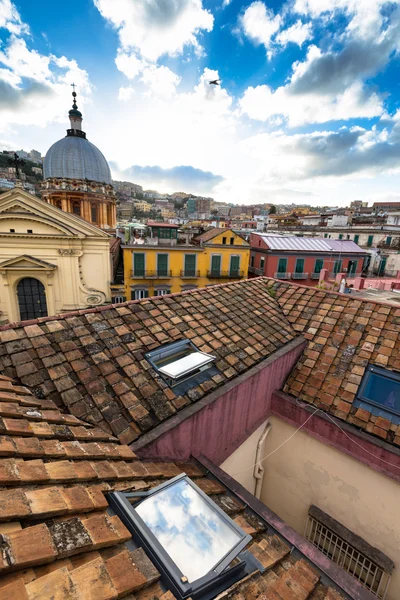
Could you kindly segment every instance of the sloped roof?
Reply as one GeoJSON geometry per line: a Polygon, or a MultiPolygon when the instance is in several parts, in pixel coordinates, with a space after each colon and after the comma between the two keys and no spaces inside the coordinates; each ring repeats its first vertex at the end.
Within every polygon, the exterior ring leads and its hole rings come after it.
{"type": "Polygon", "coordinates": [[[334,240],[322,238],[314,238],[291,236],[271,236],[263,235],[262,238],[271,250],[280,250],[287,251],[294,250],[300,251],[327,252],[356,253],[363,253],[364,251],[356,244],[352,241],[348,240],[334,240]]]}
{"type": "Polygon", "coordinates": [[[265,280],[254,279],[209,287],[179,294],[83,310],[54,317],[0,327],[0,340],[4,346],[4,354],[0,358],[0,370],[10,377],[18,377],[24,384],[32,387],[37,395],[53,400],[60,406],[66,406],[73,415],[97,424],[124,443],[130,443],[143,433],[153,428],[186,406],[202,398],[209,392],[254,366],[297,336],[276,301],[267,291],[265,280]],[[216,357],[215,365],[219,373],[178,397],[156,373],[144,357],[144,353],[162,344],[188,338],[201,350],[216,357]]]}
{"type": "Polygon", "coordinates": [[[285,391],[297,398],[320,407],[325,411],[400,447],[400,420],[393,417],[389,420],[383,409],[365,406],[361,407],[354,405],[359,387],[367,365],[372,364],[400,373],[400,308],[380,302],[355,298],[351,296],[298,285],[270,280],[270,285],[275,289],[275,297],[294,330],[305,337],[308,342],[303,354],[287,380],[285,391]]]}
{"type": "Polygon", "coordinates": [[[221,234],[230,232],[230,233],[235,235],[239,237],[245,241],[244,238],[230,228],[219,228],[215,227],[206,231],[205,232],[194,237],[193,240],[199,242],[207,242],[211,240],[221,234]]]}
{"type": "MultiPolygon", "coordinates": [[[[273,598],[343,600],[326,575],[321,579],[321,573],[300,554],[295,552],[287,540],[216,479],[205,476],[197,464],[152,463],[139,461],[127,446],[121,445],[98,429],[67,414],[62,414],[52,402],[35,398],[28,389],[17,385],[6,377],[0,376],[0,409],[2,434],[0,438],[0,522],[1,542],[0,569],[0,600],[16,599],[21,600],[88,600],[112,600],[124,597],[134,600],[174,600],[174,596],[161,587],[162,577],[142,548],[130,545],[131,535],[119,518],[108,511],[106,492],[146,490],[184,471],[253,538],[248,549],[263,566],[264,572],[256,570],[218,597],[233,600],[273,598]]],[[[351,585],[358,590],[356,598],[369,598],[355,580],[351,585]]],[[[326,568],[326,558],[320,558],[326,568]]],[[[304,548],[310,545],[303,539],[304,548]]],[[[343,572],[341,577],[350,577],[343,572]]]]}

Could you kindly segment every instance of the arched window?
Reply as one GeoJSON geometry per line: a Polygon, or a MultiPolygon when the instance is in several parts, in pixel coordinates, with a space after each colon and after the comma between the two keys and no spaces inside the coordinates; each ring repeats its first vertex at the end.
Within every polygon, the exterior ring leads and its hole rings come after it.
{"type": "Polygon", "coordinates": [[[46,294],[44,286],[40,281],[34,278],[27,277],[20,280],[17,286],[17,294],[21,321],[39,318],[40,317],[48,316],[47,307],[46,294]]]}
{"type": "Polygon", "coordinates": [[[62,204],[61,200],[57,200],[55,203],[55,206],[60,209],[62,209],[62,204]]]}
{"type": "Polygon", "coordinates": [[[81,204],[79,201],[75,201],[74,203],[73,201],[72,210],[73,214],[75,214],[79,216],[81,216],[81,204]]]}
{"type": "Polygon", "coordinates": [[[95,204],[91,204],[91,219],[92,223],[97,223],[98,215],[97,217],[98,213],[97,205],[95,204]]]}

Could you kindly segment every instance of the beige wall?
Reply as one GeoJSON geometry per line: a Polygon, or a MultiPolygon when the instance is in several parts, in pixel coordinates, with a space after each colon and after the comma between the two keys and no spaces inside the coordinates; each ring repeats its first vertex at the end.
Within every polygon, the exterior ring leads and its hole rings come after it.
{"type": "MultiPolygon", "coordinates": [[[[264,503],[303,536],[309,507],[314,504],[383,552],[394,561],[396,566],[386,600],[399,600],[400,593],[400,486],[393,480],[373,470],[345,454],[321,443],[300,430],[292,439],[264,461],[265,473],[261,498],[264,503]]],[[[265,457],[296,431],[292,426],[272,416],[269,420],[272,426],[266,441],[264,455],[265,457]]]]}
{"type": "Polygon", "coordinates": [[[253,475],[256,458],[257,444],[266,426],[266,421],[226,460],[220,466],[222,469],[242,485],[250,492],[254,495],[256,483],[256,480],[253,475]]]}

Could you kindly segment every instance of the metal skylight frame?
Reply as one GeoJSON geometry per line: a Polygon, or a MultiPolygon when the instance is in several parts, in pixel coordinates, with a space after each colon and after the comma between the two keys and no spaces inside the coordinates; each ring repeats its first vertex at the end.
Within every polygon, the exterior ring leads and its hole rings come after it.
{"type": "Polygon", "coordinates": [[[106,495],[111,509],[118,515],[133,537],[145,550],[168,584],[168,587],[178,600],[184,600],[188,598],[195,600],[210,600],[244,577],[248,571],[254,570],[254,562],[250,561],[250,569],[246,569],[249,552],[243,552],[243,557],[238,556],[252,540],[252,536],[247,534],[216,504],[184,473],[175,477],[145,492],[112,492],[106,495]],[[185,575],[175,563],[137,512],[129,500],[136,501],[136,506],[146,499],[173,485],[182,480],[189,484],[214,513],[226,524],[240,536],[240,541],[231,548],[206,575],[190,583],[185,575]],[[235,564],[230,564],[236,559],[235,564]]]}
{"type": "Polygon", "coordinates": [[[146,353],[145,357],[152,366],[163,378],[171,387],[177,386],[178,384],[191,378],[211,367],[217,357],[200,351],[190,340],[183,339],[176,342],[168,343],[146,353]],[[159,362],[175,355],[180,352],[184,352],[185,348],[188,350],[187,356],[194,354],[202,355],[202,360],[197,363],[190,366],[182,361],[182,371],[178,373],[174,376],[170,370],[168,373],[168,366],[183,360],[185,356],[177,358],[176,361],[172,361],[161,367],[159,362]]]}
{"type": "Polygon", "coordinates": [[[392,380],[400,384],[400,372],[392,371],[375,365],[369,364],[366,369],[357,393],[357,400],[369,404],[394,415],[400,416],[400,411],[375,401],[369,398],[364,395],[365,389],[371,375],[377,375],[389,380],[392,380]]]}

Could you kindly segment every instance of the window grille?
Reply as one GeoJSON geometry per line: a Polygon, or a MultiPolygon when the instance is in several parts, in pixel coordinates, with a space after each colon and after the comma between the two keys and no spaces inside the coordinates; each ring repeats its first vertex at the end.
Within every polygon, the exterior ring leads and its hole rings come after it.
{"type": "Polygon", "coordinates": [[[346,571],[356,578],[362,585],[382,600],[385,598],[391,579],[391,574],[386,571],[324,524],[313,517],[309,515],[306,526],[305,537],[324,554],[346,571]]]}

